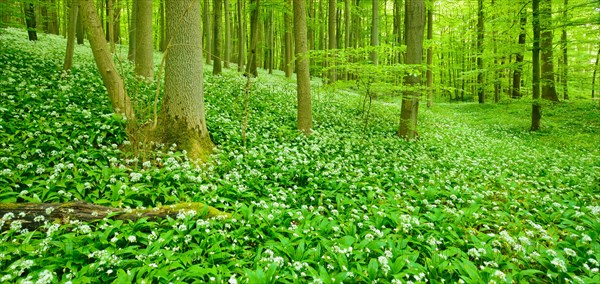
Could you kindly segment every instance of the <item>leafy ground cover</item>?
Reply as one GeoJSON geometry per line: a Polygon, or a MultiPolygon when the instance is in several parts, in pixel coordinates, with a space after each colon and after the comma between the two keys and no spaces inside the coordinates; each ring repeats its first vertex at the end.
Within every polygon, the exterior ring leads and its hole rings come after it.
{"type": "MultiPolygon", "coordinates": [[[[44,36],[36,43],[27,42],[25,33],[9,29],[0,31],[0,202],[59,202],[83,200],[102,205],[126,207],[148,207],[185,201],[204,202],[233,214],[230,220],[205,220],[197,215],[183,213],[173,220],[125,222],[108,219],[86,224],[73,219],[68,225],[48,224],[34,231],[25,230],[16,222],[0,232],[0,281],[23,283],[109,283],[194,283],[424,283],[461,282],[470,283],[553,282],[600,283],[600,149],[600,111],[590,102],[564,103],[546,110],[545,131],[533,134],[526,131],[527,104],[515,102],[508,105],[441,104],[421,113],[419,142],[406,142],[395,137],[399,110],[398,104],[374,102],[366,124],[360,96],[329,90],[313,82],[315,132],[309,139],[295,132],[295,84],[280,77],[261,74],[246,97],[244,79],[231,71],[217,77],[205,73],[208,126],[219,148],[209,163],[197,169],[169,144],[150,158],[134,157],[122,151],[122,145],[132,144],[123,129],[124,121],[114,117],[87,47],[78,47],[74,71],[68,75],[59,72],[66,43],[58,37],[44,36]],[[247,100],[248,120],[246,139],[241,135],[247,100]]],[[[149,87],[137,87],[137,97],[154,96],[149,87]]],[[[17,216],[3,215],[0,225],[17,216]]]]}

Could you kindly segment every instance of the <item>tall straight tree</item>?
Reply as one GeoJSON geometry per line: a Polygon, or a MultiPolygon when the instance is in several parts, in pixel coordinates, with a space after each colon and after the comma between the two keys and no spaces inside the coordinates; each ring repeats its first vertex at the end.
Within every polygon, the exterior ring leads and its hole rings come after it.
{"type": "MultiPolygon", "coordinates": [[[[377,0],[373,0],[372,2],[372,6],[371,29],[371,46],[376,48],[379,44],[379,36],[378,38],[379,30],[379,1],[377,0]]],[[[378,56],[377,51],[373,50],[370,55],[371,62],[375,65],[379,64],[378,63],[378,56]]]]}
{"type": "Polygon", "coordinates": [[[484,13],[483,0],[478,0],[478,10],[477,33],[477,66],[478,70],[477,79],[477,88],[478,102],[481,104],[485,103],[486,96],[485,95],[484,69],[483,54],[484,28],[484,13]]]}
{"type": "Polygon", "coordinates": [[[292,13],[293,14],[292,10],[293,0],[286,0],[287,4],[284,13],[284,23],[285,29],[284,33],[285,49],[285,57],[284,70],[286,78],[291,78],[293,71],[293,45],[292,47],[293,41],[292,37],[293,29],[292,31],[293,26],[292,17],[293,19],[292,13]]]}
{"type": "Polygon", "coordinates": [[[540,27],[540,13],[539,4],[540,0],[533,0],[532,5],[533,23],[532,21],[533,35],[532,62],[532,100],[533,98],[532,108],[531,131],[536,131],[540,129],[541,119],[541,105],[539,101],[540,97],[540,27]]]}
{"type": "MultiPolygon", "coordinates": [[[[561,64],[562,62],[561,73],[561,80],[563,91],[563,97],[565,100],[569,100],[568,85],[568,42],[567,40],[568,36],[567,29],[567,25],[564,25],[562,29],[561,40],[560,42],[562,54],[562,59],[561,64]]],[[[568,0],[564,0],[563,7],[563,17],[565,21],[568,21],[569,14],[568,13],[568,0]]]]}
{"type": "Polygon", "coordinates": [[[312,124],[312,113],[310,89],[310,79],[308,59],[307,33],[306,12],[306,6],[305,1],[293,1],[294,24],[294,28],[296,57],[297,89],[297,101],[298,105],[297,114],[297,123],[298,129],[306,135],[311,134],[312,124]]]}
{"type": "Polygon", "coordinates": [[[212,47],[211,43],[212,41],[211,37],[212,37],[211,31],[210,10],[210,4],[209,0],[204,0],[203,11],[203,29],[204,33],[203,33],[205,49],[206,55],[205,57],[207,65],[212,63],[212,47]]]}
{"type": "Polygon", "coordinates": [[[153,45],[152,22],[152,0],[136,0],[137,4],[136,26],[135,55],[135,74],[149,80],[153,79],[154,74],[153,55],[153,45]]]}
{"type": "Polygon", "coordinates": [[[129,39],[128,56],[128,60],[132,62],[135,62],[136,39],[137,38],[136,33],[137,19],[138,1],[132,1],[131,4],[131,13],[129,13],[129,39]]]}
{"type": "Polygon", "coordinates": [[[540,5],[540,24],[541,28],[540,41],[541,78],[542,98],[553,101],[558,101],[558,95],[556,91],[553,59],[553,36],[551,0],[541,0],[540,5]]]}
{"type": "Polygon", "coordinates": [[[246,74],[256,77],[258,76],[257,63],[257,55],[258,57],[257,49],[259,38],[259,30],[260,8],[260,0],[251,0],[251,8],[250,39],[250,51],[248,54],[248,61],[246,70],[246,74]]]}
{"type": "Polygon", "coordinates": [[[165,94],[155,130],[156,140],[170,145],[174,143],[181,149],[186,150],[191,160],[205,160],[211,152],[214,146],[211,140],[206,126],[203,91],[203,67],[202,38],[200,2],[196,0],[167,0],[165,4],[167,34],[170,38],[170,46],[165,61],[165,94]]]}
{"type": "Polygon", "coordinates": [[[225,29],[225,41],[224,56],[223,60],[224,64],[224,68],[229,68],[229,64],[231,60],[231,21],[230,8],[228,0],[223,0],[224,11],[225,29]]]}
{"type": "Polygon", "coordinates": [[[525,49],[526,37],[526,29],[527,17],[525,11],[521,11],[520,14],[519,27],[520,25],[520,32],[518,38],[519,51],[517,52],[515,61],[516,65],[516,69],[514,71],[512,81],[512,91],[511,98],[521,98],[521,81],[523,66],[524,57],[523,50],[525,49]]]}
{"type": "Polygon", "coordinates": [[[432,107],[433,103],[433,47],[431,42],[433,38],[433,9],[434,5],[433,4],[434,0],[431,0],[428,6],[427,11],[427,40],[429,41],[429,45],[427,51],[427,69],[426,76],[427,82],[426,80],[427,90],[427,108],[432,107]]]}
{"type": "MultiPolygon", "coordinates": [[[[328,48],[332,53],[337,47],[337,39],[336,34],[337,22],[336,24],[337,15],[336,0],[329,0],[328,5],[329,3],[328,10],[328,18],[329,16],[328,23],[328,48]]],[[[333,83],[336,81],[335,62],[329,62],[328,67],[329,68],[328,73],[328,83],[333,83]]],[[[328,56],[331,58],[334,56],[328,56]]]]}
{"type": "Polygon", "coordinates": [[[222,70],[221,58],[222,36],[221,32],[222,22],[222,0],[213,0],[214,7],[213,8],[213,48],[212,52],[213,62],[213,74],[221,74],[222,70]]]}
{"type": "Polygon", "coordinates": [[[243,72],[244,70],[245,55],[246,35],[246,25],[244,9],[244,1],[238,0],[237,3],[237,8],[238,30],[238,61],[237,59],[238,67],[238,72],[243,72]]]}
{"type": "MultiPolygon", "coordinates": [[[[424,0],[405,0],[405,24],[406,32],[405,37],[407,49],[405,60],[406,64],[411,65],[415,68],[419,68],[422,62],[423,50],[423,43],[425,20],[425,5],[424,0]]],[[[418,135],[417,130],[418,106],[420,93],[417,88],[420,86],[420,76],[409,72],[404,76],[404,82],[407,87],[403,94],[399,129],[397,135],[405,139],[410,140],[416,139],[418,135]]]]}

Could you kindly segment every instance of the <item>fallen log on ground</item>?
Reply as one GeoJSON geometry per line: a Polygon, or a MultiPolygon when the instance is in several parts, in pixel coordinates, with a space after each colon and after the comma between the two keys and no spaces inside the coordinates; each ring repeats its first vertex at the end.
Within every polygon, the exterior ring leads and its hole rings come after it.
{"type": "Polygon", "coordinates": [[[139,209],[119,208],[97,205],[81,201],[73,201],[75,202],[57,203],[0,203],[0,228],[4,230],[8,229],[13,222],[20,222],[20,228],[32,230],[42,225],[47,221],[53,223],[65,224],[75,220],[86,222],[90,222],[100,220],[106,218],[118,220],[128,220],[135,221],[144,218],[151,220],[156,220],[168,217],[177,218],[177,214],[202,214],[202,218],[229,218],[230,214],[220,211],[216,208],[199,203],[182,203],[151,208],[139,209]]]}

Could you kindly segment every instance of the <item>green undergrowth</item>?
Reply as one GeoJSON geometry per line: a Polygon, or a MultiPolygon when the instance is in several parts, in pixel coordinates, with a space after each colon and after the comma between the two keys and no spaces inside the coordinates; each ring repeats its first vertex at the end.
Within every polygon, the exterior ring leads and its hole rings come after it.
{"type": "MultiPolygon", "coordinates": [[[[246,93],[246,79],[230,70],[219,76],[205,73],[205,95],[208,126],[217,148],[207,165],[196,169],[174,145],[165,145],[145,158],[123,153],[121,145],[131,144],[124,130],[124,121],[112,115],[107,97],[87,47],[77,47],[74,72],[66,76],[60,70],[65,44],[61,38],[43,35],[37,43],[29,43],[24,32],[3,29],[0,33],[0,202],[60,202],[83,200],[102,205],[137,208],[198,201],[232,214],[230,220],[207,220],[185,212],[171,220],[126,222],[108,219],[86,224],[75,220],[62,226],[49,223],[33,232],[22,229],[16,221],[0,233],[0,281],[23,283],[210,283],[523,283],[600,282],[600,163],[598,109],[584,102],[564,103],[544,109],[544,129],[538,133],[527,132],[528,105],[520,103],[506,105],[440,104],[431,109],[421,108],[419,142],[406,142],[395,137],[399,113],[398,104],[374,102],[367,117],[363,111],[363,98],[348,92],[338,92],[313,81],[314,133],[309,139],[295,131],[295,83],[262,73],[246,93]],[[247,114],[246,136],[241,134],[247,114]]],[[[19,216],[2,215],[0,224],[19,216]]]]}

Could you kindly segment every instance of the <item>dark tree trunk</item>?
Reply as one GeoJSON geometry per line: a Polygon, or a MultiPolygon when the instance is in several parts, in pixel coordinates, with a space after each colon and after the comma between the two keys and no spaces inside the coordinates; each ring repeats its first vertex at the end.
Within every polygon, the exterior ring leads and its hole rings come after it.
{"type": "MultiPolygon", "coordinates": [[[[562,60],[561,81],[563,89],[563,99],[568,100],[569,99],[568,86],[568,40],[567,42],[568,37],[567,30],[566,26],[562,28],[561,40],[562,60]]],[[[563,9],[563,18],[568,21],[568,0],[564,0],[563,9]]]]}
{"type": "Polygon", "coordinates": [[[594,67],[592,82],[592,92],[591,94],[592,98],[595,98],[595,89],[597,73],[599,65],[600,57],[600,47],[597,53],[596,61],[594,67]]]}
{"type": "Polygon", "coordinates": [[[26,25],[28,33],[28,37],[30,41],[37,41],[36,21],[35,14],[35,7],[33,3],[24,3],[26,25]]]}
{"type": "Polygon", "coordinates": [[[523,52],[526,40],[526,29],[527,16],[523,10],[520,17],[520,31],[518,39],[518,43],[521,50],[516,54],[515,64],[516,62],[516,69],[514,70],[512,84],[512,91],[511,98],[519,98],[522,96],[521,91],[521,86],[523,65],[524,57],[523,52]]]}
{"type": "Polygon", "coordinates": [[[532,97],[533,101],[532,108],[532,112],[531,131],[536,131],[540,129],[541,113],[541,105],[539,101],[540,97],[540,23],[539,0],[533,0],[532,5],[533,9],[533,38],[532,61],[532,97]]]}
{"type": "Polygon", "coordinates": [[[481,104],[485,103],[486,98],[485,93],[485,83],[483,55],[484,28],[484,17],[483,0],[478,0],[478,11],[477,34],[477,66],[478,70],[477,79],[477,88],[478,102],[481,104]]]}
{"type": "Polygon", "coordinates": [[[553,40],[551,0],[542,0],[540,7],[540,23],[541,29],[540,42],[541,78],[542,98],[553,101],[558,101],[558,95],[556,91],[555,82],[554,66],[553,62],[554,58],[553,51],[553,40]]]}
{"type": "Polygon", "coordinates": [[[246,73],[252,76],[256,77],[258,76],[257,65],[257,55],[258,57],[257,49],[259,37],[260,1],[261,0],[251,0],[251,10],[250,44],[250,51],[248,55],[248,62],[247,66],[246,73]]]}

